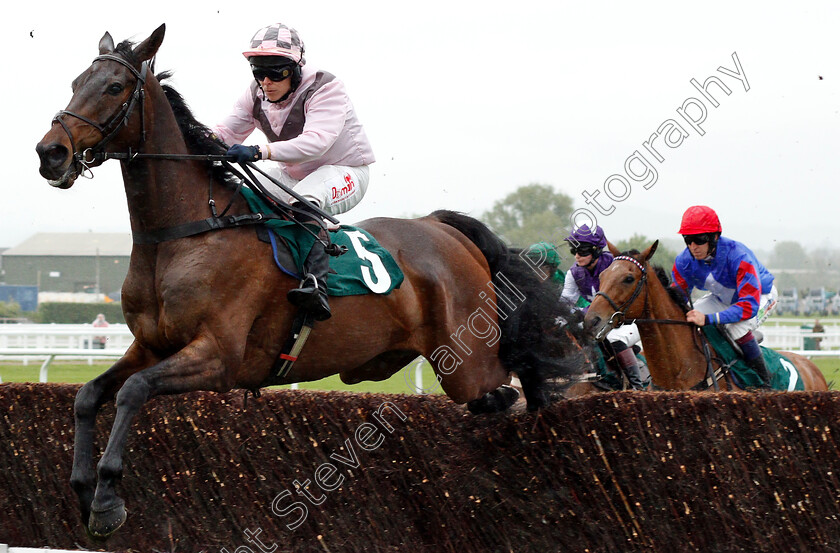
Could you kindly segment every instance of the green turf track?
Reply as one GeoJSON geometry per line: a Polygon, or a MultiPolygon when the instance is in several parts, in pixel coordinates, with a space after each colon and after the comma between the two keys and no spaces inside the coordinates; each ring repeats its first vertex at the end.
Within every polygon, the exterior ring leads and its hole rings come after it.
{"type": "MultiPolygon", "coordinates": [[[[344,384],[337,375],[313,382],[300,383],[298,388],[320,390],[340,390],[358,392],[383,393],[411,393],[415,377],[414,362],[384,382],[364,382],[354,385],[344,384]]],[[[109,362],[95,361],[93,365],[82,363],[69,364],[53,362],[48,369],[48,381],[59,383],[82,383],[90,380],[111,366],[109,362]]],[[[32,360],[25,366],[18,362],[0,364],[0,376],[3,382],[38,382],[41,360],[32,360]]],[[[440,389],[437,385],[431,367],[424,362],[422,386],[430,391],[440,393],[440,389]]]]}
{"type": "MultiPolygon", "coordinates": [[[[383,393],[414,393],[411,386],[414,382],[414,363],[413,363],[387,380],[380,382],[364,382],[354,385],[343,384],[337,375],[319,381],[302,383],[298,386],[302,389],[329,390],[340,390],[358,392],[383,393]]],[[[66,383],[79,383],[86,382],[99,374],[109,367],[109,362],[94,362],[93,366],[86,363],[76,364],[61,364],[53,362],[48,369],[49,382],[66,383]]],[[[26,366],[19,363],[0,364],[0,376],[3,382],[37,382],[39,378],[40,361],[32,361],[26,366]]],[[[833,390],[840,389],[840,358],[815,358],[814,362],[822,371],[833,390]]],[[[429,364],[424,362],[423,375],[423,386],[431,392],[439,393],[440,389],[435,386],[435,379],[429,364]]]]}

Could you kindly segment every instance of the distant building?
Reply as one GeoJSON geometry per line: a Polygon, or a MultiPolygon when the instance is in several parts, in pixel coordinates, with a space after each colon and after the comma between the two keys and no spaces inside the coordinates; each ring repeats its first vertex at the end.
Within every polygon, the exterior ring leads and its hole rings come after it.
{"type": "Polygon", "coordinates": [[[127,273],[130,254],[132,247],[132,236],[128,233],[38,233],[16,246],[2,252],[2,274],[0,281],[10,285],[36,285],[41,292],[80,292],[114,294],[119,292],[127,273]]]}

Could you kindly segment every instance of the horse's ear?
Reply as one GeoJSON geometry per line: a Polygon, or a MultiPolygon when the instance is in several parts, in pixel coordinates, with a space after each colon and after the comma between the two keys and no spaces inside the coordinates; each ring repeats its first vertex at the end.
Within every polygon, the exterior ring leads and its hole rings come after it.
{"type": "Polygon", "coordinates": [[[652,245],[642,252],[642,256],[645,261],[649,261],[654,254],[658,246],[659,241],[657,239],[652,245]]]}
{"type": "Polygon", "coordinates": [[[105,32],[98,45],[100,55],[112,53],[115,48],[113,40],[109,32],[105,32]]]}
{"type": "Polygon", "coordinates": [[[134,48],[134,52],[140,62],[149,60],[155,55],[163,40],[165,32],[165,24],[162,24],[145,40],[134,48]]]}
{"type": "Polygon", "coordinates": [[[614,256],[618,256],[621,253],[619,249],[608,240],[607,239],[607,244],[609,252],[614,256]]]}

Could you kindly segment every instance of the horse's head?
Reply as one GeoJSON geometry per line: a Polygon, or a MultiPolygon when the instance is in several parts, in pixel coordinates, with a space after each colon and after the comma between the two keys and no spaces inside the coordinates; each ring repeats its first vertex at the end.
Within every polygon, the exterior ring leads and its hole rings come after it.
{"type": "Polygon", "coordinates": [[[603,339],[609,331],[618,326],[626,319],[642,318],[645,307],[645,289],[650,270],[647,262],[653,255],[658,245],[657,241],[641,253],[628,255],[617,255],[612,264],[600,274],[599,291],[588,309],[584,322],[586,330],[598,340],[603,339]]]}
{"type": "Polygon", "coordinates": [[[73,95],[66,109],[58,113],[53,120],[51,128],[36,147],[40,160],[40,173],[52,186],[68,189],[85,169],[98,165],[104,160],[97,156],[110,147],[138,148],[142,139],[137,137],[144,128],[143,113],[144,87],[149,61],[156,53],[164,37],[165,25],[161,25],[145,40],[134,47],[126,41],[115,47],[112,37],[107,31],[99,43],[99,55],[87,69],[72,82],[73,95]]]}

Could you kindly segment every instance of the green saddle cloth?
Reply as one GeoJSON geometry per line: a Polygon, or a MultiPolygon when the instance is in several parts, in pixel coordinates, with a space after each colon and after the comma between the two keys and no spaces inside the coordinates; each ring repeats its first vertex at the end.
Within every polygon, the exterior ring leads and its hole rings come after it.
{"type": "MultiPolygon", "coordinates": [[[[343,224],[337,232],[330,231],[330,238],[333,243],[347,248],[347,252],[337,257],[330,257],[330,273],[327,278],[327,293],[332,296],[362,295],[370,293],[387,294],[400,286],[405,276],[391,254],[371,235],[365,230],[343,224]]],[[[293,258],[297,272],[303,274],[303,262],[315,243],[316,238],[292,221],[271,220],[266,222],[266,226],[278,236],[284,238],[293,258]]],[[[251,190],[244,187],[241,191],[253,213],[272,213],[268,205],[251,190]]],[[[317,231],[314,224],[309,226],[317,231]]]]}
{"type": "MultiPolygon", "coordinates": [[[[718,355],[726,364],[734,362],[730,367],[738,382],[745,387],[755,387],[761,384],[761,380],[754,370],[749,367],[732,346],[716,325],[704,325],[702,328],[705,335],[718,355]]],[[[785,391],[804,390],[804,386],[797,370],[791,361],[772,349],[761,347],[762,352],[766,366],[771,377],[771,389],[785,391]]]]}

